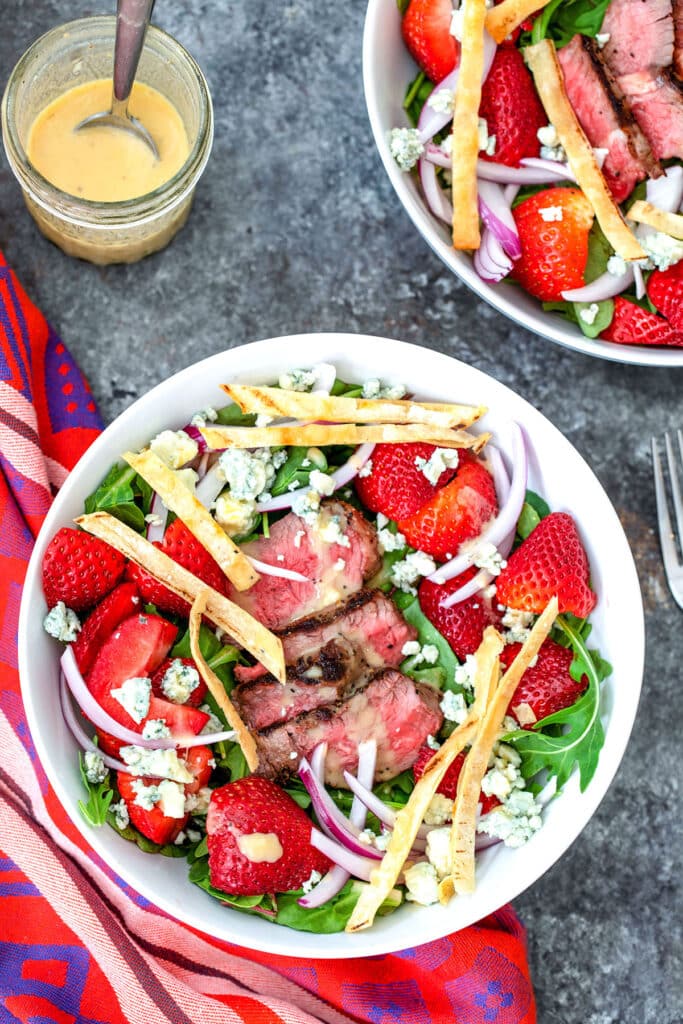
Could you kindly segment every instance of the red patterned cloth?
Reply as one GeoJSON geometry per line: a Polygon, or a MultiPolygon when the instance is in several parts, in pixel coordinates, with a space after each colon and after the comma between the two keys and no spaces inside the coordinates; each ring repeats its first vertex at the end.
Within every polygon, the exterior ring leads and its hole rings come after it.
{"type": "Polygon", "coordinates": [[[340,961],[312,961],[254,953],[213,939],[182,925],[157,909],[118,878],[86,844],[57,801],[37,760],[22,708],[17,668],[16,635],[21,588],[32,544],[55,491],[102,426],[85,380],[64,346],[26,295],[0,256],[0,639],[0,1021],[82,1024],[165,1024],[300,1024],[358,1022],[373,1024],[487,1024],[534,1024],[537,1015],[526,962],[525,931],[509,906],[476,925],[449,937],[392,955],[340,961]]]}

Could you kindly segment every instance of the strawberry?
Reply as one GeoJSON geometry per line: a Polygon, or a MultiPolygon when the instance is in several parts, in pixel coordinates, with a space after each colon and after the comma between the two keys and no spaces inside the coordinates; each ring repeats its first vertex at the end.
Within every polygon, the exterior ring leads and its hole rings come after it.
{"type": "Polygon", "coordinates": [[[543,301],[561,300],[563,291],[583,286],[585,282],[584,276],[588,255],[588,237],[594,218],[594,213],[587,199],[578,188],[555,187],[536,193],[523,201],[512,211],[520,237],[522,256],[514,263],[513,276],[530,294],[543,301]],[[543,212],[547,216],[561,216],[561,220],[544,220],[543,212]]]}
{"type": "Polygon", "coordinates": [[[488,134],[496,139],[494,155],[480,154],[481,159],[518,167],[522,157],[539,157],[540,146],[536,131],[547,123],[547,118],[534,86],[532,77],[519,50],[514,47],[504,47],[498,49],[483,87],[479,115],[486,120],[488,134]]]}
{"type": "Polygon", "coordinates": [[[324,873],[329,867],[329,860],[310,845],[312,822],[291,797],[269,780],[256,776],[250,776],[213,790],[207,818],[210,881],[214,887],[231,894],[250,895],[291,891],[299,888],[314,870],[324,873]]]}
{"type": "Polygon", "coordinates": [[[683,259],[664,271],[655,270],[650,276],[647,285],[647,293],[653,305],[670,323],[676,331],[683,331],[683,259]]]}
{"type": "Polygon", "coordinates": [[[42,570],[43,589],[48,607],[52,607],[62,600],[69,608],[79,611],[92,607],[114,588],[123,574],[125,566],[125,557],[103,541],[82,531],[64,527],[57,532],[50,542],[43,557],[42,570]]]}
{"type": "MultiPolygon", "coordinates": [[[[162,719],[173,736],[185,737],[189,735],[198,735],[210,719],[206,713],[189,705],[178,705],[151,695],[148,712],[139,724],[134,721],[114,698],[106,695],[102,701],[108,711],[117,721],[134,731],[141,732],[147,720],[162,719]],[[118,711],[114,705],[118,703],[118,711]]],[[[112,757],[120,757],[120,748],[127,743],[99,729],[97,730],[100,747],[112,757]]]]}
{"type": "Polygon", "coordinates": [[[507,565],[497,578],[497,600],[514,609],[540,613],[554,594],[558,597],[560,613],[569,612],[581,618],[588,616],[595,606],[597,598],[589,586],[589,566],[587,556],[572,517],[565,513],[555,512],[542,519],[532,532],[509,557],[507,565]]]}
{"type": "Polygon", "coordinates": [[[193,658],[172,658],[168,657],[162,662],[151,676],[152,692],[158,697],[165,700],[171,700],[175,703],[165,692],[162,686],[163,679],[170,667],[177,661],[198,673],[199,683],[191,692],[185,703],[194,707],[198,707],[203,703],[207,690],[206,684],[199,673],[193,658]]]}
{"type": "Polygon", "coordinates": [[[655,314],[651,313],[634,303],[617,296],[614,300],[614,314],[611,323],[599,334],[602,339],[622,344],[683,346],[683,332],[676,330],[670,322],[655,314]]]}
{"type": "Polygon", "coordinates": [[[446,560],[448,556],[457,552],[462,542],[479,536],[483,527],[499,511],[493,479],[483,464],[467,453],[461,452],[456,474],[453,480],[434,494],[432,498],[410,517],[398,521],[398,528],[412,547],[423,551],[440,560],[446,560]]]}
{"type": "Polygon", "coordinates": [[[130,583],[121,583],[98,604],[85,621],[73,645],[73,652],[81,674],[85,676],[90,670],[100,648],[121,622],[138,611],[140,600],[135,585],[130,583]]]}
{"type": "Polygon", "coordinates": [[[407,443],[403,444],[377,444],[373,451],[369,476],[356,476],[355,485],[358,495],[365,506],[373,512],[381,513],[393,520],[405,518],[418,510],[446,483],[455,475],[455,468],[448,468],[440,475],[435,486],[430,482],[416,463],[416,459],[428,461],[437,446],[424,443],[407,443]]]}
{"type": "MultiPolygon", "coordinates": [[[[466,755],[464,751],[457,756],[448,769],[442,781],[436,791],[449,799],[455,800],[456,796],[459,777],[465,760],[466,755]]],[[[432,749],[425,745],[420,748],[416,761],[413,766],[413,775],[416,783],[424,773],[426,766],[435,753],[432,749]]],[[[482,815],[487,813],[500,803],[498,797],[481,794],[482,815]]]]}
{"type": "MultiPolygon", "coordinates": [[[[175,519],[166,530],[162,543],[154,543],[175,561],[221,593],[225,592],[226,578],[218,565],[180,519],[175,519]]],[[[128,579],[135,582],[144,600],[155,605],[160,610],[188,617],[190,610],[188,603],[176,595],[144,569],[130,562],[126,574],[128,579]]]]}
{"type": "Polygon", "coordinates": [[[405,44],[416,62],[433,82],[438,83],[454,70],[460,59],[460,46],[450,31],[453,9],[452,0],[411,0],[402,22],[402,33],[405,44]]]}
{"type": "Polygon", "coordinates": [[[480,645],[485,627],[490,624],[497,625],[499,621],[499,615],[490,602],[486,600],[480,595],[476,595],[448,608],[443,608],[441,603],[445,598],[459,589],[476,570],[471,570],[442,585],[423,580],[418,591],[418,598],[421,609],[427,618],[446,639],[460,660],[464,661],[468,654],[473,654],[480,645]]]}
{"type": "MultiPolygon", "coordinates": [[[[569,671],[573,658],[572,651],[559,645],[548,638],[542,644],[535,664],[526,670],[510,702],[507,713],[515,717],[523,728],[531,728],[538,721],[575,703],[588,686],[588,678],[584,675],[579,683],[573,679],[569,671]],[[520,705],[528,705],[535,719],[531,721],[526,708],[520,709],[520,705]]],[[[506,670],[521,649],[521,644],[507,644],[501,654],[501,663],[506,670]]]]}

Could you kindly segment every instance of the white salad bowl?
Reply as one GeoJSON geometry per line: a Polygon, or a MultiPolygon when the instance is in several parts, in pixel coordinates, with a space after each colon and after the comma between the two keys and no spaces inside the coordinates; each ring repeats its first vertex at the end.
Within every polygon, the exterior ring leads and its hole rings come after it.
{"type": "Polygon", "coordinates": [[[585,827],[609,787],[624,753],[636,712],[643,670],[644,634],[642,603],[632,555],[616,513],[594,473],[563,435],[531,405],[488,375],[442,354],[390,339],[333,333],[302,335],[261,341],[218,354],[193,365],[158,385],[121,414],[92,445],[63,485],[40,532],[26,577],[19,624],[19,660],[23,698],[35,747],[57,795],[83,835],[110,867],[146,898],[180,920],[215,937],[272,953],[334,958],[381,954],[431,940],[473,923],[521,893],[553,865],[585,827]],[[147,855],[108,826],[91,828],[79,814],[77,803],[84,795],[78,769],[78,748],[61,715],[58,690],[60,646],[42,630],[46,607],[41,585],[41,564],[47,544],[56,531],[82,513],[84,501],[124,450],[139,448],[163,428],[183,426],[198,409],[225,403],[220,382],[271,383],[283,370],[309,366],[321,360],[334,363],[341,378],[358,382],[376,376],[404,383],[421,399],[484,403],[489,409],[481,427],[492,430],[499,448],[510,456],[509,420],[519,421],[530,443],[530,486],[545,497],[552,509],[569,511],[577,522],[590,558],[593,585],[598,597],[591,643],[613,664],[613,676],[603,684],[601,709],[607,735],[594,778],[581,794],[576,772],[560,795],[545,808],[543,826],[523,848],[490,847],[478,856],[476,892],[470,896],[455,898],[448,907],[407,904],[362,933],[322,935],[297,932],[225,907],[188,881],[186,860],[147,855]]]}
{"type": "Polygon", "coordinates": [[[540,303],[518,286],[504,281],[498,284],[487,283],[478,276],[469,254],[453,249],[448,226],[436,219],[429,209],[414,175],[400,170],[389,149],[388,135],[392,128],[410,125],[402,104],[408,85],[419,71],[406,48],[401,35],[401,19],[396,0],[369,0],[365,22],[363,42],[363,75],[366,104],[376,145],[389,178],[405,210],[417,229],[434,252],[469,288],[514,322],[546,339],[583,353],[612,361],[649,366],[683,367],[683,348],[665,348],[623,345],[586,337],[575,324],[563,320],[558,314],[544,311],[540,303]]]}

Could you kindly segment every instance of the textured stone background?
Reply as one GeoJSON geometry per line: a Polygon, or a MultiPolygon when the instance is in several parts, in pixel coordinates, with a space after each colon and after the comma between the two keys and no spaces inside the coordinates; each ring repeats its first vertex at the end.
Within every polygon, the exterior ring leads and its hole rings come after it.
{"type": "MultiPolygon", "coordinates": [[[[359,0],[343,4],[288,0],[281,7],[261,1],[158,0],[155,20],[189,47],[209,78],[216,110],[216,142],[190,221],[170,249],[134,267],[100,269],[69,259],[40,237],[23,207],[17,186],[4,161],[0,162],[0,244],[28,290],[70,346],[88,376],[107,421],[157,381],[211,352],[259,338],[310,330],[376,333],[412,341],[465,359],[509,385],[543,411],[589,460],[616,506],[636,555],[647,613],[648,649],[643,695],[636,728],[617,779],[591,823],[564,858],[515,904],[529,928],[530,953],[542,1024],[680,1024],[683,1020],[681,957],[680,663],[683,657],[683,618],[666,589],[657,545],[649,450],[649,436],[682,421],[682,372],[619,366],[565,351],[516,328],[469,293],[445,269],[416,234],[386,179],[372,141],[362,93],[360,53],[364,4],[359,0]]],[[[16,58],[37,35],[68,18],[109,9],[77,0],[19,0],[16,17],[4,18],[0,41],[0,82],[3,86],[16,58]]]]}

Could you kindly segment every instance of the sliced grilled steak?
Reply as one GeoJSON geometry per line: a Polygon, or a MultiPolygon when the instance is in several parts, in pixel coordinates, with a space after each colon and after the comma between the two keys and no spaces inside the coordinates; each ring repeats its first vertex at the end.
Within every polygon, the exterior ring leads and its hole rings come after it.
{"type": "Polygon", "coordinates": [[[243,546],[245,553],[272,565],[285,567],[303,574],[309,582],[290,581],[281,577],[262,575],[256,584],[247,591],[230,593],[230,598],[271,629],[279,629],[289,623],[326,607],[359,590],[365,581],[377,572],[381,562],[376,531],[354,507],[342,501],[331,500],[323,503],[319,522],[311,527],[292,512],[271,526],[269,538],[264,537],[243,546]],[[337,534],[343,542],[330,542],[324,538],[327,529],[333,537],[337,534]]]}
{"type": "Polygon", "coordinates": [[[648,70],[654,74],[672,64],[674,45],[674,30],[671,0],[611,0],[607,8],[600,31],[610,36],[603,49],[603,54],[609,67],[617,77],[648,70]]]}
{"type": "Polygon", "coordinates": [[[621,76],[618,81],[627,98],[635,116],[648,138],[657,157],[663,159],[674,157],[683,158],[683,94],[681,85],[667,69],[654,76],[645,71],[621,76]]]}
{"type": "Polygon", "coordinates": [[[572,106],[591,145],[608,151],[602,170],[608,185],[616,201],[621,202],[629,195],[638,181],[661,173],[647,139],[637,122],[610,72],[605,65],[600,51],[592,39],[577,34],[569,44],[558,50],[558,58],[562,67],[566,90],[572,106]]]}
{"type": "Polygon", "coordinates": [[[673,61],[674,71],[679,79],[683,79],[683,0],[673,0],[674,38],[674,57],[673,61]]]}
{"type": "Polygon", "coordinates": [[[299,660],[287,670],[287,679],[284,686],[270,674],[262,674],[256,679],[238,684],[233,690],[231,696],[245,722],[253,732],[274,724],[281,724],[307,711],[343,700],[357,686],[362,685],[362,678],[369,668],[361,653],[346,639],[330,640],[319,652],[299,660]]]}
{"type": "Polygon", "coordinates": [[[282,782],[294,773],[301,757],[308,757],[319,743],[328,742],[325,781],[329,785],[345,787],[343,771],[356,772],[358,764],[358,743],[374,737],[378,745],[375,781],[391,779],[413,764],[420,746],[441,727],[443,716],[439,706],[440,693],[429,686],[415,682],[394,669],[381,669],[368,680],[366,684],[343,702],[311,711],[281,725],[273,725],[255,734],[259,755],[258,773],[282,782]]]}

